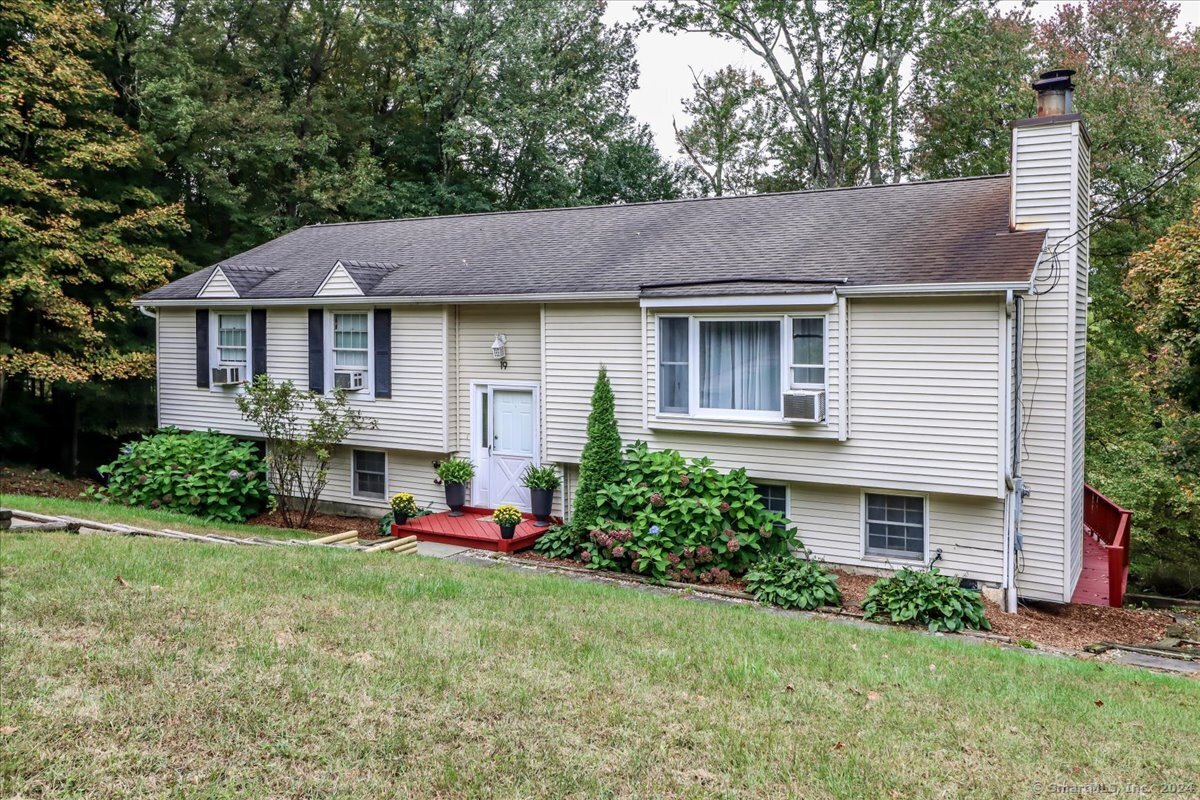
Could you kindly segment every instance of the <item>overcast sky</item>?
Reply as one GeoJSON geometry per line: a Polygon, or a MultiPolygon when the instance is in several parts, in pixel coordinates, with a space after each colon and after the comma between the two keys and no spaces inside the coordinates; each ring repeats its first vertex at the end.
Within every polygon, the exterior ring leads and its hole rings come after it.
{"type": "MultiPolygon", "coordinates": [[[[630,97],[631,110],[636,118],[650,124],[658,147],[666,157],[678,156],[671,120],[676,117],[682,126],[685,120],[681,110],[681,100],[691,94],[691,68],[698,72],[712,73],[729,64],[750,69],[760,68],[757,59],[739,45],[700,33],[673,35],[653,31],[641,33],[638,40],[638,60],[640,67],[639,87],[630,97]]],[[[632,22],[637,20],[636,10],[642,0],[609,0],[604,19],[610,22],[632,22]]],[[[1181,4],[1180,23],[1200,27],[1200,2],[1190,1],[1181,4]]],[[[1064,0],[1043,0],[1034,7],[1035,17],[1048,16],[1064,0]]],[[[1019,7],[1017,0],[1002,0],[1001,7],[1019,7]]]]}

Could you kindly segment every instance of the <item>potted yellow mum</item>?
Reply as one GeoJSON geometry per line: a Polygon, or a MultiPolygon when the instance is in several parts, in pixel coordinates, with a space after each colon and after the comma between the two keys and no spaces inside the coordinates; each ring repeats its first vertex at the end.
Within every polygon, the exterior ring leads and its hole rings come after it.
{"type": "Polygon", "coordinates": [[[522,515],[519,509],[512,505],[506,504],[498,507],[493,514],[493,519],[500,528],[501,537],[506,540],[514,537],[515,531],[522,519],[522,515]]]}

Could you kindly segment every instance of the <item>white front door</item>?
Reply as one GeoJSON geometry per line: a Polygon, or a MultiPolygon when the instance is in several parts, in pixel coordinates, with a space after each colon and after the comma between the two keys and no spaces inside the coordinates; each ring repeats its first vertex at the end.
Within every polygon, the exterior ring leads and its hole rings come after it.
{"type": "Polygon", "coordinates": [[[536,433],[536,408],[533,388],[509,388],[492,386],[478,388],[476,410],[478,445],[476,449],[482,480],[478,482],[476,503],[494,508],[502,504],[512,504],[525,511],[530,509],[529,490],[522,485],[521,477],[526,468],[534,462],[537,448],[536,433]]]}

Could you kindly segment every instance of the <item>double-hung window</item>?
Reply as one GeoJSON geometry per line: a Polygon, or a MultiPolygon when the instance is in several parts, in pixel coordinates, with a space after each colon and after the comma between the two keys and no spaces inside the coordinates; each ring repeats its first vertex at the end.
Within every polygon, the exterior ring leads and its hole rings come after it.
{"type": "Polygon", "coordinates": [[[247,365],[248,343],[248,321],[245,312],[229,313],[216,313],[216,365],[224,367],[229,366],[239,366],[244,369],[247,365]]]}
{"type": "Polygon", "coordinates": [[[335,369],[367,370],[369,362],[369,321],[367,312],[340,313],[333,313],[333,362],[335,369]]]}
{"type": "Polygon", "coordinates": [[[927,518],[925,498],[920,496],[864,493],[865,554],[869,555],[910,559],[924,559],[925,547],[927,518]]]}
{"type": "Polygon", "coordinates": [[[789,388],[823,388],[825,383],[825,316],[764,315],[734,318],[699,316],[659,316],[658,330],[659,413],[750,419],[781,419],[783,394],[789,388]]]}
{"type": "Polygon", "coordinates": [[[385,499],[387,489],[386,454],[382,452],[355,449],[352,453],[352,465],[353,495],[360,498],[385,499]]]}

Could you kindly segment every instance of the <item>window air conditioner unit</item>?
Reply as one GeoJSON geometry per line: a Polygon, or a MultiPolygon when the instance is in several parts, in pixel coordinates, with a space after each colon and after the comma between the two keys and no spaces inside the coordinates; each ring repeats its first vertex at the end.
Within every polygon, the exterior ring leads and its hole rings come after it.
{"type": "Polygon", "coordinates": [[[798,390],[784,393],[783,398],[783,416],[787,421],[816,423],[824,420],[826,412],[826,394],[824,390],[798,390]]]}
{"type": "Polygon", "coordinates": [[[225,366],[223,367],[214,367],[211,371],[211,383],[214,385],[234,385],[244,383],[243,371],[243,367],[239,366],[225,366]]]}
{"type": "Polygon", "coordinates": [[[358,391],[363,389],[365,385],[365,371],[361,370],[337,370],[334,374],[334,388],[350,391],[358,391]]]}

